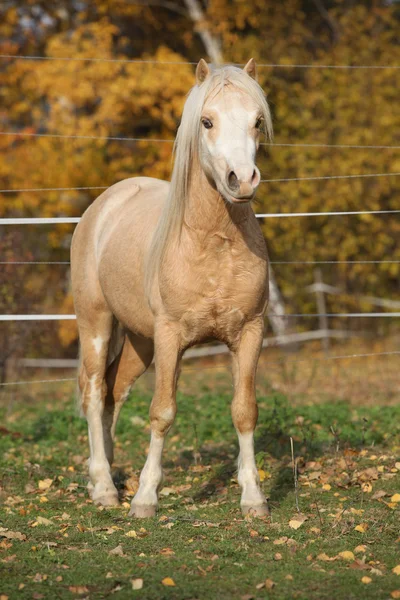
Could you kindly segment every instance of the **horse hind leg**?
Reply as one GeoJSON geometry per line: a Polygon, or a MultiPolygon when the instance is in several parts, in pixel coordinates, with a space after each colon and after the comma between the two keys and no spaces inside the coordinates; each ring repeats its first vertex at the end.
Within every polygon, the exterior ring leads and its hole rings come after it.
{"type": "Polygon", "coordinates": [[[153,341],[148,339],[142,338],[133,334],[127,333],[123,342],[122,350],[108,368],[106,375],[107,390],[102,421],[106,455],[111,467],[114,456],[114,442],[116,426],[121,409],[134,383],[146,370],[152,361],[154,352],[153,341]]]}
{"type": "Polygon", "coordinates": [[[111,337],[113,316],[108,310],[101,310],[96,313],[95,318],[90,319],[78,313],[78,322],[80,334],[81,354],[80,370],[78,379],[81,392],[81,408],[84,415],[87,419],[90,449],[89,469],[90,483],[88,487],[94,502],[105,506],[118,504],[118,494],[112,479],[110,466],[106,453],[106,447],[103,426],[103,417],[106,393],[105,375],[109,341],[111,337]]]}

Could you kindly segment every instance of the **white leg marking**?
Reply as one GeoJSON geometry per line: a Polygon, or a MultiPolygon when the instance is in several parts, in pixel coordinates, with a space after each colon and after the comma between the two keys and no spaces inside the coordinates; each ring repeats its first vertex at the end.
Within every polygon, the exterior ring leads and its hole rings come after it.
{"type": "Polygon", "coordinates": [[[257,507],[261,505],[266,505],[266,500],[260,488],[259,481],[259,477],[255,462],[254,451],[253,432],[242,434],[238,432],[238,435],[240,451],[238,463],[238,481],[242,489],[241,504],[242,507],[257,507]]]}
{"type": "Polygon", "coordinates": [[[164,443],[164,437],[157,437],[152,432],[149,451],[145,465],[140,476],[140,482],[139,489],[132,502],[132,511],[135,507],[148,506],[156,507],[158,502],[158,488],[162,480],[162,469],[161,462],[164,443]]]}
{"type": "Polygon", "coordinates": [[[101,393],[101,384],[96,383],[96,378],[94,377],[89,380],[90,390],[90,396],[86,414],[89,430],[90,455],[89,470],[90,477],[93,485],[93,500],[103,503],[117,503],[117,492],[112,480],[109,463],[106,456],[103,430],[102,415],[103,411],[101,393]]]}
{"type": "Polygon", "coordinates": [[[101,353],[103,347],[104,341],[102,337],[100,336],[96,336],[98,337],[93,338],[93,343],[95,350],[98,355],[101,353]]]}

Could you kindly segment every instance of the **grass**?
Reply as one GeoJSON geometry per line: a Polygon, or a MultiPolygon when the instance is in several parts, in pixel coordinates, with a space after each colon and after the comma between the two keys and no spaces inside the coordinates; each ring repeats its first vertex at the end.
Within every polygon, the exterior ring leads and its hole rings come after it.
{"type": "Polygon", "coordinates": [[[354,405],[332,395],[312,404],[303,398],[272,391],[259,398],[260,413],[256,439],[257,461],[266,495],[270,497],[271,517],[266,519],[242,519],[239,508],[240,491],[236,480],[235,463],[237,445],[229,414],[230,394],[222,387],[203,383],[194,395],[187,380],[178,401],[179,411],[175,426],[169,436],[164,458],[165,476],[158,517],[140,522],[128,517],[129,504],[135,490],[139,471],[144,463],[149,436],[147,417],[150,395],[144,388],[134,392],[123,412],[118,431],[115,475],[123,504],[117,509],[98,509],[87,497],[87,436],[85,422],[77,418],[72,401],[56,397],[3,408],[0,447],[2,480],[0,494],[0,598],[114,598],[166,599],[187,600],[271,598],[309,600],[387,599],[400,587],[400,577],[391,571],[400,563],[399,503],[390,500],[400,491],[399,472],[400,406],[354,405]],[[298,474],[300,511],[307,518],[297,530],[288,523],[297,516],[289,437],[293,438],[298,474]],[[143,588],[133,591],[131,580],[143,579],[143,588]],[[162,584],[164,578],[173,578],[174,587],[162,584]]]}

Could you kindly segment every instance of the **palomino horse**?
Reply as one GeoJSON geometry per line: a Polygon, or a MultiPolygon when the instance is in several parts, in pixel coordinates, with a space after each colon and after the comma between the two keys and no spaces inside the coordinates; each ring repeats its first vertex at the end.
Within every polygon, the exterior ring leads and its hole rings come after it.
{"type": "Polygon", "coordinates": [[[118,494],[111,476],[114,432],[120,409],[136,379],[145,372],[155,355],[156,382],[154,396],[150,407],[151,435],[150,448],[130,514],[139,517],[155,516],[162,477],[161,459],[165,437],[173,422],[176,412],[176,391],[180,359],[187,348],[204,340],[217,339],[227,344],[233,356],[234,395],[231,410],[240,445],[238,480],[242,489],[241,506],[244,514],[264,515],[268,512],[266,500],[261,491],[254,456],[253,434],[258,414],[255,393],[255,374],[263,336],[264,314],[268,299],[268,262],[265,242],[250,204],[260,180],[255,158],[261,128],[271,137],[272,131],[270,112],[262,90],[256,81],[256,65],[252,58],[243,70],[229,65],[212,71],[202,59],[196,68],[196,84],[188,95],[176,140],[175,159],[171,183],[144,177],[132,178],[117,183],[101,194],[85,212],[74,234],[72,246],[72,285],[81,346],[79,385],[82,409],[88,423],[90,448],[89,485],[93,501],[104,506],[118,504],[118,494]]]}

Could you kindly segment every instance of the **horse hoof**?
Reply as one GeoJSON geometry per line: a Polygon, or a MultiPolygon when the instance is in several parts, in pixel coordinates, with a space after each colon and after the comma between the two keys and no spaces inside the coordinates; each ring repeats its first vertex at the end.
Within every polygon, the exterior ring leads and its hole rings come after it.
{"type": "Polygon", "coordinates": [[[130,509],[129,516],[137,518],[150,518],[156,516],[157,506],[153,505],[140,505],[132,504],[130,509]]]}
{"type": "Polygon", "coordinates": [[[244,516],[258,517],[262,517],[269,516],[270,512],[269,511],[268,504],[264,503],[259,505],[254,506],[248,505],[250,506],[241,506],[242,512],[244,516]]]}
{"type": "Polygon", "coordinates": [[[114,493],[110,493],[106,494],[102,494],[97,497],[92,497],[94,504],[103,506],[106,507],[117,506],[121,503],[119,503],[118,494],[114,493]]]}

